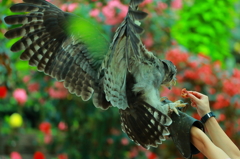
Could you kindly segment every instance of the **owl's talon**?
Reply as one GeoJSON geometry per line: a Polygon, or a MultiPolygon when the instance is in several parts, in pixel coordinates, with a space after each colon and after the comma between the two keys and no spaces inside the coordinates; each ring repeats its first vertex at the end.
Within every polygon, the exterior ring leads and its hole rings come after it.
{"type": "Polygon", "coordinates": [[[178,109],[177,111],[176,107],[172,109],[179,117],[178,109]]]}
{"type": "Polygon", "coordinates": [[[181,101],[179,100],[177,101],[173,102],[175,103],[170,103],[169,105],[169,109],[171,113],[174,112],[179,116],[179,114],[177,108],[181,108],[186,106],[186,103],[181,103],[181,101]]]}

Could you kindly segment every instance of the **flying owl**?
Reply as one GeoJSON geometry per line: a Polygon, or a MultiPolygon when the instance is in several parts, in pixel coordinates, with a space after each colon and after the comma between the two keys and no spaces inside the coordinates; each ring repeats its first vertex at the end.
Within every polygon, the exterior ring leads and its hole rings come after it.
{"type": "Polygon", "coordinates": [[[162,84],[171,87],[176,81],[176,68],[171,61],[159,59],[151,52],[146,49],[139,37],[144,30],[140,26],[139,20],[144,19],[148,14],[138,10],[138,5],[144,0],[131,0],[129,6],[128,13],[116,31],[111,43],[109,43],[101,33],[91,24],[82,18],[70,13],[64,12],[52,4],[44,0],[22,0],[26,3],[15,4],[10,8],[12,12],[28,12],[28,14],[20,15],[13,15],[5,17],[5,22],[11,25],[22,24],[22,25],[5,33],[5,37],[10,39],[19,37],[23,37],[11,46],[11,51],[15,52],[24,50],[19,58],[29,61],[29,65],[36,66],[38,70],[60,81],[63,81],[64,85],[71,93],[81,97],[85,102],[92,97],[93,104],[98,108],[107,109],[110,107],[116,107],[119,109],[122,129],[134,142],[146,148],[160,144],[165,140],[164,136],[169,135],[168,127],[173,122],[168,115],[174,111],[178,113],[176,107],[181,107],[185,105],[178,101],[173,103],[165,103],[164,98],[160,98],[159,88],[162,84]]]}

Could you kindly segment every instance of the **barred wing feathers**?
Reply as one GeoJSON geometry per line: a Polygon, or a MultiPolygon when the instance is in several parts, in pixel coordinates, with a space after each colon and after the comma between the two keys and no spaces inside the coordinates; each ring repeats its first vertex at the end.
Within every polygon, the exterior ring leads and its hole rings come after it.
{"type": "Polygon", "coordinates": [[[128,135],[131,140],[149,150],[150,146],[157,147],[157,145],[162,143],[165,139],[164,135],[165,136],[170,134],[167,128],[171,123],[171,121],[167,115],[161,112],[143,101],[138,101],[128,108],[124,110],[119,110],[121,117],[121,126],[123,131],[128,135]]]}
{"type": "Polygon", "coordinates": [[[82,97],[83,100],[88,100],[92,95],[97,77],[97,72],[108,49],[108,43],[105,39],[94,27],[94,26],[77,16],[60,10],[60,9],[44,0],[24,0],[24,3],[15,4],[10,8],[12,12],[29,12],[28,14],[22,15],[13,15],[5,18],[5,23],[13,25],[18,24],[22,24],[22,26],[16,28],[8,31],[5,35],[8,39],[19,37],[23,37],[10,48],[14,52],[24,50],[20,58],[29,61],[29,65],[36,66],[39,71],[43,71],[44,73],[53,77],[60,81],[64,81],[64,85],[70,92],[82,97]]]}
{"type": "Polygon", "coordinates": [[[133,60],[138,60],[143,57],[142,52],[142,43],[139,35],[143,32],[143,29],[138,25],[140,20],[144,19],[147,15],[147,13],[137,10],[138,6],[143,0],[131,0],[128,13],[125,19],[120,25],[117,30],[114,36],[113,41],[111,44],[110,49],[106,57],[102,66],[102,70],[104,70],[104,78],[103,83],[104,87],[104,91],[106,94],[106,98],[112,105],[121,109],[125,109],[128,107],[128,103],[126,93],[126,77],[128,72],[131,72],[131,65],[133,60]]]}

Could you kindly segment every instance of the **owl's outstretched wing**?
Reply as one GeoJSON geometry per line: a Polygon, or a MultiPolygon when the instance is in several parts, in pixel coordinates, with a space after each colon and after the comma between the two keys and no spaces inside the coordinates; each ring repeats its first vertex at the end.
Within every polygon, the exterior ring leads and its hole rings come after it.
{"type": "Polygon", "coordinates": [[[21,26],[6,32],[5,36],[10,39],[18,37],[23,37],[10,48],[14,52],[25,50],[21,55],[21,59],[29,61],[29,64],[33,66],[37,66],[37,69],[55,78],[60,81],[64,81],[64,85],[70,92],[82,97],[83,100],[87,100],[92,96],[94,80],[97,80],[97,73],[103,59],[108,50],[109,45],[105,38],[99,33],[93,25],[81,18],[71,13],[64,12],[52,4],[44,0],[22,0],[26,3],[15,4],[10,8],[12,12],[29,12],[28,14],[22,15],[14,15],[5,17],[5,22],[10,25],[21,24],[23,25],[21,26]]]}
{"type": "Polygon", "coordinates": [[[124,110],[119,110],[121,118],[121,125],[122,129],[129,137],[131,139],[136,143],[149,150],[150,146],[156,147],[164,141],[166,136],[170,134],[167,127],[172,123],[172,122],[168,115],[163,113],[155,108],[151,106],[147,103],[143,101],[139,100],[132,105],[128,108],[124,110]]]}

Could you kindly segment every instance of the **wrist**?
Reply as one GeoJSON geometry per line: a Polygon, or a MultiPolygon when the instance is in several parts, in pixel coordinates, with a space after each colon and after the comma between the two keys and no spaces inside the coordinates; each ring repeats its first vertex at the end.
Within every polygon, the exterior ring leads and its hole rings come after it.
{"type": "Polygon", "coordinates": [[[205,115],[211,112],[211,110],[207,110],[209,111],[204,111],[199,114],[201,118],[205,115]]]}
{"type": "Polygon", "coordinates": [[[214,117],[216,117],[214,113],[212,112],[208,112],[210,113],[206,113],[206,114],[202,116],[201,121],[204,125],[205,124],[209,118],[214,117]]]}

